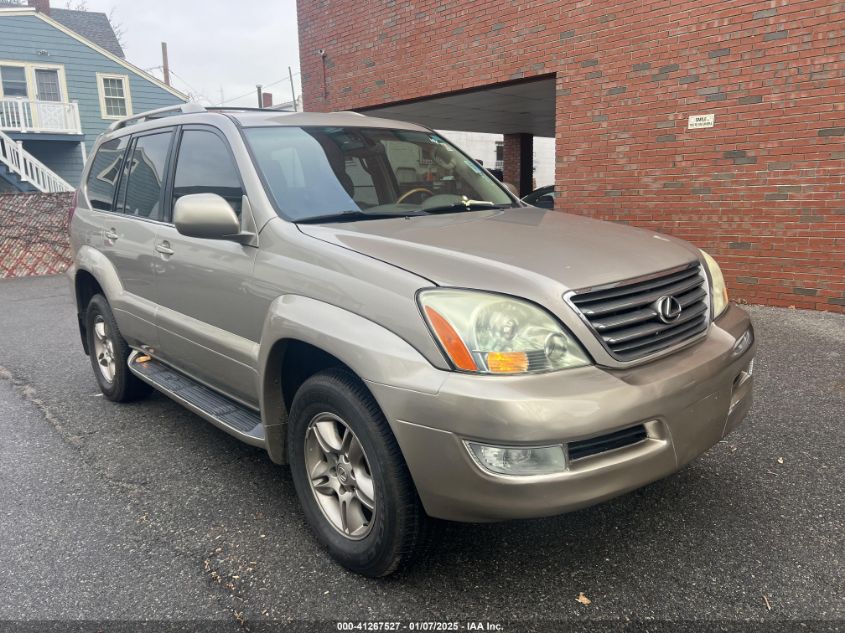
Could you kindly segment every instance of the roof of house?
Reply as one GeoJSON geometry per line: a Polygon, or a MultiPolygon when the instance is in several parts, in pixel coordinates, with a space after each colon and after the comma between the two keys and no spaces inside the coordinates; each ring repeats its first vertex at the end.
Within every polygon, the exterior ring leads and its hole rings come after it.
{"type": "Polygon", "coordinates": [[[50,17],[82,36],[119,57],[125,58],[125,55],[106,13],[53,8],[50,11],[50,17]]]}
{"type": "MultiPolygon", "coordinates": [[[[104,49],[121,58],[126,57],[106,13],[55,8],[51,8],[49,14],[52,19],[104,49]]],[[[12,0],[0,0],[0,8],[25,8],[27,4],[12,0]]]]}

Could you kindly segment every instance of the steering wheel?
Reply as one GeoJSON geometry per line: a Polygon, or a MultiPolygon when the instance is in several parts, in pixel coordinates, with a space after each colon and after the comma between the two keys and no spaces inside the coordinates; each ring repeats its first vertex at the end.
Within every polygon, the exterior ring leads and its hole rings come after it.
{"type": "Polygon", "coordinates": [[[418,193],[426,193],[429,197],[435,195],[432,191],[426,188],[420,187],[410,190],[401,196],[397,199],[395,204],[399,204],[403,202],[412,195],[418,193]]]}

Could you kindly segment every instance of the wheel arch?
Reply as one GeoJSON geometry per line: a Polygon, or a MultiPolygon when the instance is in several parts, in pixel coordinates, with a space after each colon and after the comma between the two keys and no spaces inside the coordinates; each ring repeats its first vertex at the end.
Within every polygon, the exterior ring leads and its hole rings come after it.
{"type": "Polygon", "coordinates": [[[104,255],[92,247],[84,246],[78,250],[75,260],[75,270],[73,276],[74,297],[76,302],[78,323],[84,351],[89,354],[85,323],[85,312],[92,297],[97,294],[102,294],[109,300],[122,289],[117,273],[112,264],[104,255]]]}
{"type": "MultiPolygon", "coordinates": [[[[298,295],[285,295],[275,300],[266,319],[262,335],[259,362],[259,395],[268,453],[275,463],[287,463],[286,433],[288,411],[297,389],[309,377],[318,371],[331,367],[343,367],[365,384],[371,382],[409,387],[435,394],[443,380],[434,378],[430,363],[406,341],[375,322],[336,306],[298,295]]],[[[390,423],[390,416],[372,392],[368,389],[381,408],[390,423]]]]}

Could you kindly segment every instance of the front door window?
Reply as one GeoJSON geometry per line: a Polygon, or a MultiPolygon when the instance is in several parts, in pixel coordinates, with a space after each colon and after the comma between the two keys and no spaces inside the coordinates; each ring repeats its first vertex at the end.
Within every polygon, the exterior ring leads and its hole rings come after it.
{"type": "Polygon", "coordinates": [[[37,95],[37,100],[42,101],[47,101],[58,102],[62,100],[58,74],[58,70],[54,69],[36,69],[35,72],[37,95]]]}

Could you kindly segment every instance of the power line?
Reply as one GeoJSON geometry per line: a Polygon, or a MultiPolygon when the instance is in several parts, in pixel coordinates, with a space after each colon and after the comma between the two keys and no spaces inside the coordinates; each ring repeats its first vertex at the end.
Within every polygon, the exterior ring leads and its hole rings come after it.
{"type": "MultiPolygon", "coordinates": [[[[239,96],[227,99],[216,104],[217,106],[221,106],[253,95],[255,94],[254,90],[250,90],[250,91],[239,96]]],[[[289,77],[283,77],[283,78],[272,82],[267,84],[262,84],[264,89],[275,86],[285,81],[289,81],[289,77]]],[[[294,77],[301,75],[301,72],[292,73],[294,77]]]]}

